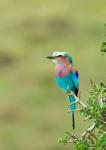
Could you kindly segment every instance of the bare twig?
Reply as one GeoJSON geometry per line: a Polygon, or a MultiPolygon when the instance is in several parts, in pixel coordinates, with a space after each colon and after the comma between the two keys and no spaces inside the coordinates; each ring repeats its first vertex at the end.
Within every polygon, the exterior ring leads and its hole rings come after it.
{"type": "Polygon", "coordinates": [[[87,133],[92,132],[93,132],[93,131],[95,128],[96,124],[95,123],[85,131],[81,136],[82,138],[86,136],[87,133]]]}
{"type": "Polygon", "coordinates": [[[102,109],[103,105],[103,97],[101,93],[99,96],[99,100],[98,100],[101,107],[102,109]]]}
{"type": "Polygon", "coordinates": [[[94,91],[95,89],[95,85],[92,80],[91,78],[90,81],[90,82],[93,88],[94,91]]]}
{"type": "Polygon", "coordinates": [[[101,119],[98,120],[104,124],[106,124],[106,121],[105,121],[101,119]]]}
{"type": "Polygon", "coordinates": [[[92,117],[90,116],[89,116],[84,119],[85,121],[90,119],[92,117]]]}
{"type": "Polygon", "coordinates": [[[76,101],[70,104],[71,105],[75,104],[76,103],[80,104],[81,106],[85,108],[87,106],[80,100],[79,99],[72,91],[68,93],[69,96],[73,96],[74,97],[76,101]]]}
{"type": "Polygon", "coordinates": [[[68,132],[65,133],[70,136],[70,141],[69,139],[68,143],[76,143],[79,139],[75,136],[71,134],[68,132]]]}

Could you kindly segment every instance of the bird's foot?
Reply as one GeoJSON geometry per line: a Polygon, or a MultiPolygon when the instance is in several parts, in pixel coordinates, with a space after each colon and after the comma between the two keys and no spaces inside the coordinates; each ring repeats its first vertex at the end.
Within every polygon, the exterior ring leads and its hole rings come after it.
{"type": "Polygon", "coordinates": [[[79,102],[79,100],[77,100],[75,101],[68,105],[70,106],[79,102]]]}
{"type": "Polygon", "coordinates": [[[73,110],[67,110],[67,113],[79,111],[81,111],[81,109],[77,109],[73,110]]]}

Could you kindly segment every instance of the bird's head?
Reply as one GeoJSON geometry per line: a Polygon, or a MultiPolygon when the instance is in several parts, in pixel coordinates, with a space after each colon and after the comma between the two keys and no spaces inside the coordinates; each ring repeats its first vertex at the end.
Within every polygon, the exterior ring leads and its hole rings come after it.
{"type": "Polygon", "coordinates": [[[70,62],[68,63],[72,64],[72,57],[66,52],[54,51],[56,52],[52,52],[54,53],[50,56],[45,57],[49,59],[50,59],[55,63],[57,64],[58,63],[70,62]]]}

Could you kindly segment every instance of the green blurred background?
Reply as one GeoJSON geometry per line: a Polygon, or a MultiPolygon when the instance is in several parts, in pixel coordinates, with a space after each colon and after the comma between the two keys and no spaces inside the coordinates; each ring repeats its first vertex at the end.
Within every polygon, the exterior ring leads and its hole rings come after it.
{"type": "Polygon", "coordinates": [[[0,150],[67,150],[74,148],[70,145],[64,146],[58,143],[58,137],[64,135],[65,131],[69,131],[74,134],[79,135],[88,125],[88,121],[86,124],[78,113],[76,113],[76,128],[73,132],[71,125],[71,114],[67,114],[65,108],[67,106],[68,102],[67,98],[63,91],[60,90],[56,87],[54,79],[54,67],[52,63],[45,59],[46,56],[50,54],[55,50],[63,50],[69,52],[73,57],[74,63],[78,68],[80,76],[80,85],[81,97],[86,103],[91,88],[89,79],[91,79],[97,82],[102,81],[106,82],[106,60],[105,56],[102,57],[99,51],[100,46],[104,38],[104,24],[106,20],[106,0],[96,1],[98,0],[90,0],[88,1],[82,0],[20,0],[4,0],[0,2],[0,150]]]}

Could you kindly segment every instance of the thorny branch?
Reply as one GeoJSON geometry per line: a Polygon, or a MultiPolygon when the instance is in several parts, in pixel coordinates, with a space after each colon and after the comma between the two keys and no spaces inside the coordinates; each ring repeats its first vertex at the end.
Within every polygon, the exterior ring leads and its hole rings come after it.
{"type": "MultiPolygon", "coordinates": [[[[78,141],[88,137],[88,139],[92,142],[90,143],[94,144],[94,139],[97,140],[98,139],[94,133],[94,132],[96,128],[96,123],[94,122],[90,127],[83,132],[80,138],[77,138],[77,137],[73,135],[68,132],[67,133],[70,137],[69,141],[66,142],[70,143],[74,143],[78,142],[78,141]]],[[[85,104],[79,99],[80,98],[76,96],[72,91],[69,91],[67,92],[68,96],[73,96],[75,98],[75,102],[74,102],[68,105],[70,106],[77,103],[83,107],[84,108],[88,107],[85,105],[87,104],[85,104]]],[[[102,94],[100,94],[98,100],[99,103],[101,108],[103,108],[104,101],[103,98],[102,94]]],[[[106,124],[106,122],[103,120],[99,119],[99,121],[100,121],[104,124],[106,124]]],[[[87,120],[91,118],[90,114],[89,116],[84,119],[87,120]]],[[[95,89],[95,86],[91,80],[91,83],[94,89],[95,89]]],[[[79,111],[82,109],[77,109],[74,111],[79,111]]],[[[69,112],[71,112],[71,110],[66,111],[69,112]]]]}
{"type": "MultiPolygon", "coordinates": [[[[74,102],[68,105],[70,106],[77,103],[80,105],[84,108],[86,108],[87,107],[85,103],[84,105],[84,101],[83,103],[72,91],[68,92],[68,96],[73,96],[75,98],[75,102],[74,102]]],[[[103,107],[103,103],[102,99],[103,99],[101,95],[99,102],[100,102],[101,109],[103,107]]],[[[100,119],[99,120],[104,124],[106,124],[106,122],[104,120],[100,119]]],[[[88,116],[88,117],[83,120],[86,120],[90,119],[90,117],[92,116],[88,116]]],[[[77,110],[73,110],[76,111],[81,111],[81,109],[75,109],[77,110]]],[[[69,112],[73,112],[70,110],[66,111],[69,112]]]]}

